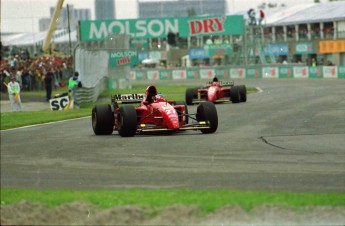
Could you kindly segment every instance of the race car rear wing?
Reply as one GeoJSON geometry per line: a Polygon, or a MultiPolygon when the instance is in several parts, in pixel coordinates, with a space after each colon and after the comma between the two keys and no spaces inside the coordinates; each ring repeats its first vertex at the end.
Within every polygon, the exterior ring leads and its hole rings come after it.
{"type": "Polygon", "coordinates": [[[230,80],[231,81],[221,81],[220,84],[222,86],[233,86],[234,85],[234,81],[230,80]]]}
{"type": "Polygon", "coordinates": [[[124,104],[139,103],[144,99],[145,95],[146,94],[137,93],[133,93],[135,94],[115,94],[111,95],[111,99],[112,103],[124,104]]]}
{"type": "MultiPolygon", "coordinates": [[[[231,81],[221,81],[219,82],[220,86],[233,86],[234,85],[234,81],[230,80],[231,81]]],[[[205,84],[207,85],[212,85],[213,81],[210,81],[205,84]]]]}

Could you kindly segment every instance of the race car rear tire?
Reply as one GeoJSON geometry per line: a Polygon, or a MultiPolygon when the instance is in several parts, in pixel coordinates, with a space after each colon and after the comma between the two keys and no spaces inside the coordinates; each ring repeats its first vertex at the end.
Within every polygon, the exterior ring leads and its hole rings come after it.
{"type": "MultiPolygon", "coordinates": [[[[188,107],[186,103],[187,102],[181,101],[177,101],[176,100],[175,105],[184,105],[185,107],[185,114],[184,118],[185,116],[184,120],[185,118],[185,122],[187,125],[189,121],[189,117],[187,116],[188,114],[188,107]]],[[[178,113],[179,117],[180,120],[180,113],[178,113]]]]}
{"type": "Polygon", "coordinates": [[[134,107],[129,105],[127,106],[122,106],[119,108],[118,117],[117,115],[118,132],[121,137],[129,137],[134,136],[137,130],[137,115],[136,111],[134,107]]]}
{"type": "Polygon", "coordinates": [[[213,102],[203,102],[199,104],[197,108],[197,112],[196,117],[198,122],[203,121],[209,122],[210,128],[206,129],[201,129],[201,132],[205,134],[208,133],[213,133],[217,130],[218,126],[218,117],[216,108],[213,102]]]}
{"type": "Polygon", "coordinates": [[[186,91],[185,96],[187,106],[188,105],[193,105],[193,102],[192,102],[194,98],[196,98],[197,93],[196,92],[197,89],[193,88],[188,88],[186,91]]]}
{"type": "Polygon", "coordinates": [[[92,110],[92,126],[93,130],[96,135],[110,135],[113,133],[114,125],[114,116],[110,105],[96,105],[92,110]]]}
{"type": "Polygon", "coordinates": [[[230,90],[230,99],[232,102],[233,103],[239,103],[240,101],[240,96],[239,87],[237,86],[233,86],[230,90]]]}
{"type": "Polygon", "coordinates": [[[246,86],[244,85],[239,85],[238,88],[239,88],[240,102],[246,102],[247,100],[247,93],[246,86]]]}

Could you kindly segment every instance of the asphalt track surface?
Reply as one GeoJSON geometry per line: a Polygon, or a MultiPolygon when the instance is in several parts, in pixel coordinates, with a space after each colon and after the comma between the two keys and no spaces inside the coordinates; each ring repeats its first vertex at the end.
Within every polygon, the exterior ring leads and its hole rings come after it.
{"type": "MultiPolygon", "coordinates": [[[[1,187],[49,189],[152,188],[175,189],[223,189],[271,191],[326,192],[345,192],[345,79],[244,79],[235,81],[235,85],[243,84],[262,89],[258,93],[250,94],[246,103],[234,104],[216,104],[219,120],[217,133],[205,135],[198,130],[166,135],[139,135],[128,138],[122,138],[115,132],[109,136],[95,136],[92,130],[90,117],[11,130],[1,131],[1,187]]],[[[177,81],[176,86],[180,83],[193,83],[197,86],[203,85],[206,81],[177,81]]],[[[190,106],[189,113],[196,112],[196,106],[190,106]]],[[[155,82],[159,91],[159,84],[165,82],[155,82]]]]}

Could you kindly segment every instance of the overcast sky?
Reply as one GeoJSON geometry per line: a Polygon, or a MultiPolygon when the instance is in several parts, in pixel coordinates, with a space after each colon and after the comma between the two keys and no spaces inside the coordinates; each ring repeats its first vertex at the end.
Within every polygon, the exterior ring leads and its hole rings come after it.
{"type": "MultiPolygon", "coordinates": [[[[38,19],[46,17],[50,17],[50,7],[55,6],[58,0],[1,0],[1,32],[38,32],[38,19]]],[[[315,0],[271,0],[267,1],[259,0],[228,0],[229,12],[246,10],[249,8],[255,8],[263,2],[272,3],[284,4],[291,7],[295,4],[313,3],[315,0]]],[[[116,0],[116,15],[117,19],[124,19],[137,18],[137,7],[136,0],[116,0]]],[[[86,8],[91,9],[91,19],[94,19],[94,0],[64,0],[64,8],[67,4],[75,6],[73,8],[86,8]]],[[[153,1],[151,0],[138,0],[141,1],[153,1]]],[[[160,0],[165,1],[167,0],[160,0]]]]}

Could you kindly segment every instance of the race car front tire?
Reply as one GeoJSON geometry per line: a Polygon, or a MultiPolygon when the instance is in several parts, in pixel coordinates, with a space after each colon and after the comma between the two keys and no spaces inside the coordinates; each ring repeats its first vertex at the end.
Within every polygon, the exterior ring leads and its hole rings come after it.
{"type": "Polygon", "coordinates": [[[218,117],[216,108],[213,102],[203,102],[199,104],[197,108],[197,112],[196,117],[198,122],[203,121],[207,122],[210,126],[210,128],[206,129],[201,129],[201,132],[205,134],[209,133],[213,133],[217,130],[218,126],[218,117]]]}
{"type": "Polygon", "coordinates": [[[96,135],[110,135],[113,133],[114,123],[114,116],[110,105],[96,105],[92,110],[92,127],[95,134],[96,135]]]}
{"type": "Polygon", "coordinates": [[[239,85],[238,88],[239,88],[240,102],[246,102],[247,100],[247,93],[246,86],[244,85],[239,85]]]}
{"type": "Polygon", "coordinates": [[[193,105],[193,102],[192,102],[195,97],[196,99],[196,90],[198,89],[193,88],[189,88],[186,90],[185,97],[187,105],[193,105]]]}
{"type": "Polygon", "coordinates": [[[129,137],[134,136],[137,130],[137,115],[136,111],[134,107],[129,105],[127,106],[121,106],[119,109],[118,115],[117,118],[118,132],[121,137],[129,137]]]}
{"type": "Polygon", "coordinates": [[[240,101],[240,96],[239,87],[237,86],[233,86],[230,90],[230,99],[232,102],[233,103],[239,103],[240,101]]]}

